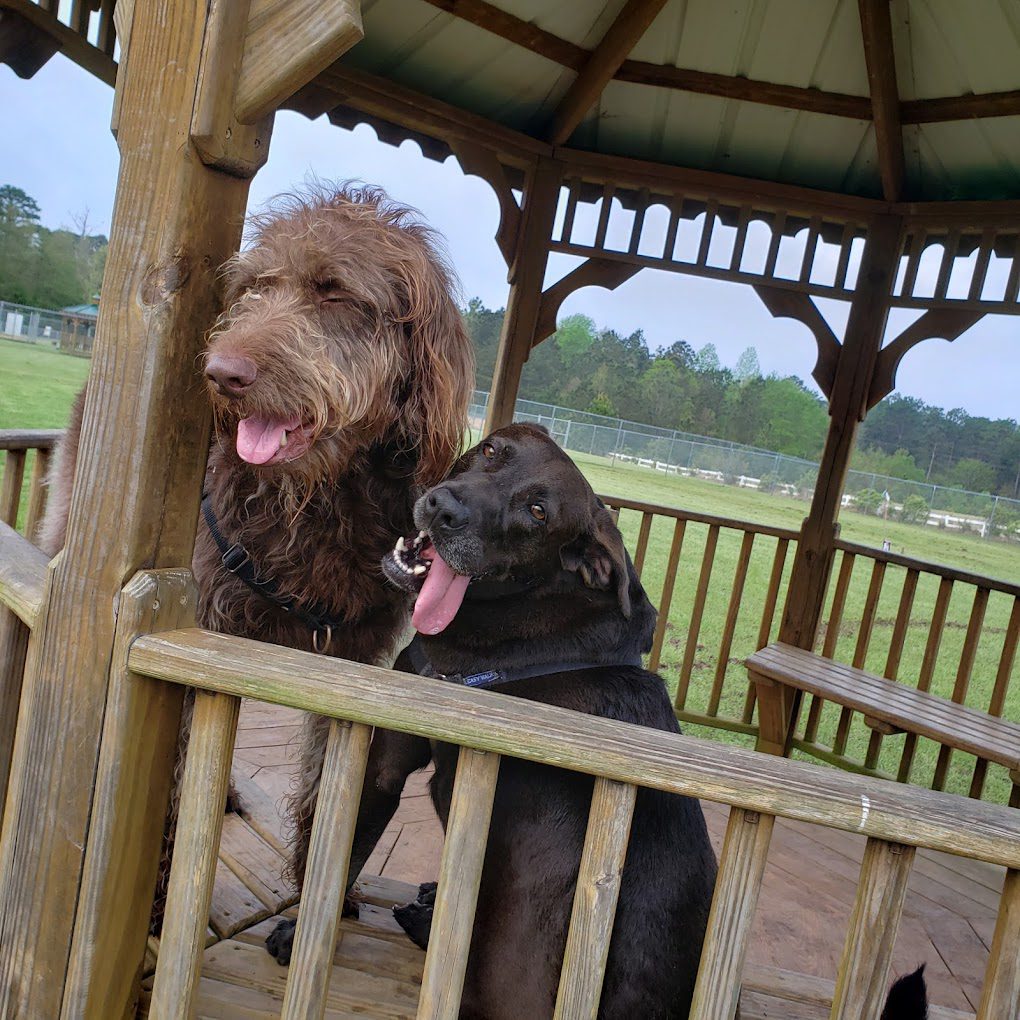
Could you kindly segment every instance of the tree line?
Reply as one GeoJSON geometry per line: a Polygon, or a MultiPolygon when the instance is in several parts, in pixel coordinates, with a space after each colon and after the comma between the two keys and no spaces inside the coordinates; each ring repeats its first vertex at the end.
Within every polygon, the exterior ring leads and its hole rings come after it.
{"type": "Polygon", "coordinates": [[[53,309],[91,302],[99,291],[105,264],[108,242],[104,235],[91,232],[87,211],[75,217],[74,230],[64,228],[52,230],[40,225],[41,209],[36,201],[20,188],[5,184],[0,189],[0,300],[53,309]]]}
{"type": "MultiPolygon", "coordinates": [[[[683,339],[653,353],[640,329],[625,337],[579,314],[562,319],[556,333],[533,350],[522,374],[520,393],[522,398],[727,440],[810,460],[819,459],[828,425],[826,404],[798,378],[761,374],[756,349],[749,345],[732,368],[722,365],[714,344],[695,349],[683,339]]],[[[1020,428],[1015,420],[974,417],[959,409],[947,411],[895,393],[872,410],[864,422],[852,466],[856,470],[1016,498],[1020,497],[1020,428]]],[[[504,311],[489,309],[476,297],[462,313],[476,350],[478,389],[490,388],[504,311]]]]}

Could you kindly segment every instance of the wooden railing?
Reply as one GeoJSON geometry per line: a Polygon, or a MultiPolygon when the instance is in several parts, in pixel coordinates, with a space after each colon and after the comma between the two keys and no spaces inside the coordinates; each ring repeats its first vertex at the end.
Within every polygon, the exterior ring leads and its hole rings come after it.
{"type": "Polygon", "coordinates": [[[139,637],[131,644],[127,665],[136,675],[198,687],[166,914],[150,1012],[153,1018],[186,1017],[196,995],[238,709],[242,696],[333,717],[328,748],[283,1013],[285,1018],[322,1016],[339,919],[358,798],[368,751],[369,727],[378,725],[462,746],[418,1011],[419,1018],[457,1017],[500,755],[548,763],[597,777],[554,1015],[593,1016],[599,999],[635,787],[645,787],[727,803],[732,806],[691,1014],[697,1020],[732,1018],[775,817],[793,818],[865,835],[869,838],[837,976],[832,1018],[876,1018],[884,1000],[893,946],[915,848],[929,848],[1003,865],[1008,869],[977,1018],[1000,1020],[1014,1009],[1020,956],[1020,814],[1009,809],[663,732],[301,652],[192,629],[139,637]]]}
{"type": "Polygon", "coordinates": [[[31,539],[44,510],[46,493],[44,482],[53,446],[62,434],[62,430],[0,430],[0,451],[6,452],[2,486],[0,490],[0,520],[13,528],[17,528],[20,516],[23,524],[22,531],[31,539]],[[19,516],[26,472],[30,464],[32,469],[29,478],[28,502],[23,514],[19,516]]]}

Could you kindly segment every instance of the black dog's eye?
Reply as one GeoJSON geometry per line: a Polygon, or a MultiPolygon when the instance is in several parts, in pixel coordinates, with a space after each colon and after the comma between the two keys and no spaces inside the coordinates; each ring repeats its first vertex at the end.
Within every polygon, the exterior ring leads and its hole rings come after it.
{"type": "Polygon", "coordinates": [[[490,443],[482,443],[481,449],[483,456],[488,460],[494,459],[496,455],[495,447],[490,443]]]}
{"type": "Polygon", "coordinates": [[[529,506],[529,511],[531,515],[536,521],[543,522],[546,520],[546,509],[540,504],[535,503],[529,506]]]}

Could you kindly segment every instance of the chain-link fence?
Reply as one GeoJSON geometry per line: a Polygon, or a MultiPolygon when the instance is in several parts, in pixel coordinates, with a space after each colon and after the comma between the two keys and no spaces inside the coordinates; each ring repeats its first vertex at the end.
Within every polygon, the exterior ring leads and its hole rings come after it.
{"type": "MultiPolygon", "coordinates": [[[[635,464],[667,474],[701,478],[801,498],[809,497],[815,486],[819,466],[815,462],[737,443],[521,399],[516,402],[514,420],[543,424],[564,449],[635,464]]],[[[843,497],[844,507],[890,519],[989,536],[1005,537],[1020,541],[1020,500],[850,470],[843,497]]],[[[482,429],[490,393],[475,390],[470,411],[472,429],[482,429]]]]}
{"type": "Polygon", "coordinates": [[[7,337],[29,342],[48,343],[58,347],[60,342],[62,318],[60,312],[0,301],[0,335],[7,337]]]}

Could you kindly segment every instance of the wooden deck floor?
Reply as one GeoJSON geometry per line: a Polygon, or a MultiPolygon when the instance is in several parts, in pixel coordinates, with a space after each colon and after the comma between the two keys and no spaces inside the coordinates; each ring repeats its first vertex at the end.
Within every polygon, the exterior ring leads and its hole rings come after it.
{"type": "MultiPolygon", "coordinates": [[[[244,817],[227,816],[204,967],[198,1016],[259,1020],[279,1014],[286,972],[265,953],[262,943],[280,913],[291,911],[295,892],[281,877],[285,844],[277,803],[288,790],[296,753],[299,713],[249,702],[242,710],[234,763],[235,782],[241,796],[244,817]]],[[[745,975],[744,1016],[811,1020],[829,1016],[824,1002],[836,972],[865,843],[864,838],[801,823],[779,821],[775,829],[745,975]],[[818,979],[801,984],[805,999],[792,1014],[788,1002],[780,1008],[755,984],[774,984],[774,967],[818,979]]],[[[411,885],[437,878],[442,836],[426,791],[427,776],[411,778],[400,808],[368,864],[360,888],[365,903],[360,921],[344,920],[330,996],[330,1017],[364,1017],[366,1005],[374,1002],[373,1016],[413,1017],[423,957],[396,926],[387,908],[408,898],[411,885]]],[[[1003,879],[1003,869],[923,850],[915,861],[894,958],[894,971],[901,974],[925,962],[932,1002],[947,1008],[933,1012],[933,1020],[955,1020],[976,1010],[1003,879]]],[[[709,828],[718,851],[726,823],[726,807],[705,803],[709,828]]]]}

